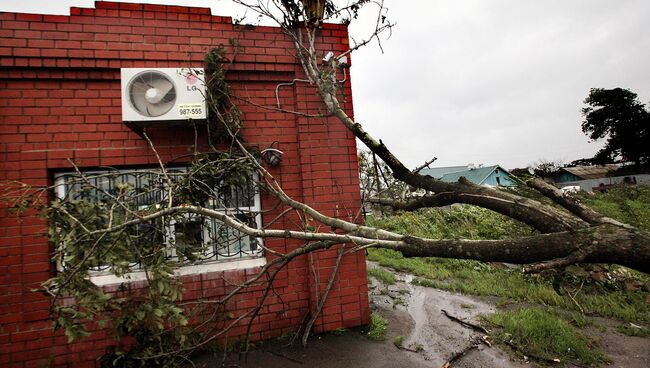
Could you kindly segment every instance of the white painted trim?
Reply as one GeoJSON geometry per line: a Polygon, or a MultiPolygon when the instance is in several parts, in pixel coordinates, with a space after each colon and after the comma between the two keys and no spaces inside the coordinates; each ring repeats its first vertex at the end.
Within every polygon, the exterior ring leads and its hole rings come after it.
{"type": "MultiPolygon", "coordinates": [[[[263,257],[258,257],[234,261],[230,260],[227,261],[196,265],[185,266],[175,270],[174,274],[177,276],[191,275],[225,271],[239,269],[244,269],[264,266],[267,260],[263,257]]],[[[138,271],[127,274],[121,278],[112,274],[98,275],[90,275],[89,279],[97,286],[104,286],[113,284],[128,283],[140,281],[146,281],[146,276],[144,271],[138,271]]]]}

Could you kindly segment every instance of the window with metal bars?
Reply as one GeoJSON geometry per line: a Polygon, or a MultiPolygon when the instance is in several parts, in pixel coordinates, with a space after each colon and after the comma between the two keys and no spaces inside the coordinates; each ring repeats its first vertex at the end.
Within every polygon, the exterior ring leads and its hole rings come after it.
{"type": "MultiPolygon", "coordinates": [[[[181,266],[192,266],[263,257],[260,239],[244,234],[235,229],[226,226],[217,219],[191,214],[185,214],[136,225],[128,230],[133,234],[134,244],[142,249],[155,245],[164,245],[165,256],[171,260],[178,261],[181,266]]],[[[157,169],[138,169],[136,170],[104,170],[63,173],[55,175],[56,197],[62,200],[122,203],[122,211],[130,211],[134,213],[162,208],[167,205],[169,192],[166,177],[157,169]]],[[[254,185],[252,181],[241,187],[233,186],[207,189],[210,193],[209,199],[203,206],[231,216],[253,228],[261,228],[261,209],[259,192],[254,185]]],[[[172,182],[179,182],[188,172],[186,168],[173,168],[166,171],[172,182]]],[[[99,274],[111,272],[110,266],[95,266],[93,271],[99,274]]],[[[134,259],[130,267],[134,272],[141,269],[140,262],[134,259]]]]}

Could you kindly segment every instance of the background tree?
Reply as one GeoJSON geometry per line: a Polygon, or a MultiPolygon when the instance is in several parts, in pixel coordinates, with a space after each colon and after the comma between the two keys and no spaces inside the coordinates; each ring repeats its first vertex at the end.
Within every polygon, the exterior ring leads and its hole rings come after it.
{"type": "Polygon", "coordinates": [[[594,164],[595,162],[593,159],[589,158],[582,158],[571,161],[569,164],[565,165],[568,167],[583,166],[588,166],[594,164]]]}
{"type": "MultiPolygon", "coordinates": [[[[368,209],[372,208],[380,213],[384,213],[382,206],[373,206],[369,201],[370,198],[383,197],[404,199],[408,196],[412,195],[417,189],[398,180],[393,177],[392,171],[388,165],[381,160],[377,159],[376,155],[370,151],[361,149],[357,152],[361,192],[364,209],[368,209]]],[[[419,171],[430,166],[437,158],[434,157],[414,170],[419,171]]],[[[423,194],[422,190],[419,194],[423,194]]]]}
{"type": "Polygon", "coordinates": [[[566,166],[562,161],[558,160],[556,161],[544,159],[540,159],[540,160],[531,165],[535,175],[542,177],[547,177],[558,172],[562,168],[566,166]]]}
{"type": "Polygon", "coordinates": [[[392,188],[393,193],[396,193],[393,187],[396,182],[386,164],[376,158],[371,152],[364,150],[359,150],[357,153],[359,168],[360,184],[361,186],[362,200],[379,195],[383,193],[390,188],[392,188]]]}
{"type": "Polygon", "coordinates": [[[529,179],[531,179],[534,175],[534,171],[533,173],[532,168],[524,167],[526,168],[518,168],[510,169],[509,172],[512,175],[516,177],[523,182],[524,182],[529,179]]]}
{"type": "Polygon", "coordinates": [[[582,123],[582,131],[593,140],[608,138],[605,146],[592,158],[592,162],[600,164],[613,162],[619,157],[634,162],[637,166],[648,161],[650,157],[650,114],[642,103],[638,101],[637,94],[627,89],[617,88],[611,89],[593,88],[584,102],[588,106],[581,109],[585,119],[582,123]]]}

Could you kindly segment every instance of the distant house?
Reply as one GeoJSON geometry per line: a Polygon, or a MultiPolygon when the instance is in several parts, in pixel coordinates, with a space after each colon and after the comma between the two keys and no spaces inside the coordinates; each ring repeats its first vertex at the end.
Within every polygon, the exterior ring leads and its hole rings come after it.
{"type": "Polygon", "coordinates": [[[478,185],[495,186],[514,186],[516,181],[507,170],[498,165],[488,166],[475,166],[470,164],[466,166],[460,166],[440,167],[420,170],[420,174],[428,175],[445,182],[457,182],[461,177],[465,177],[469,181],[478,185]]]}
{"type": "Polygon", "coordinates": [[[584,180],[598,179],[608,177],[608,173],[612,172],[621,167],[615,164],[609,164],[605,165],[585,166],[566,167],[558,170],[558,171],[548,176],[553,182],[558,183],[572,182],[584,180]]]}
{"type": "Polygon", "coordinates": [[[556,172],[545,177],[545,180],[553,183],[559,187],[574,187],[579,186],[581,190],[589,192],[606,190],[611,186],[624,183],[627,184],[650,184],[650,174],[641,174],[610,176],[622,167],[618,164],[608,164],[606,165],[582,166],[569,167],[561,168],[556,172]]]}

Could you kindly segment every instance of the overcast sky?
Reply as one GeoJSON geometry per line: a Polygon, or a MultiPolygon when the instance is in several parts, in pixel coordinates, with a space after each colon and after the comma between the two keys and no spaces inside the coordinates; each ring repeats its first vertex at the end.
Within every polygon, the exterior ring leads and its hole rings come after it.
{"type": "MultiPolygon", "coordinates": [[[[632,89],[646,105],[650,98],[650,0],[548,0],[544,1],[502,0],[432,0],[410,1],[386,0],[389,18],[397,24],[390,39],[383,41],[383,55],[375,44],[353,55],[352,78],[356,119],[374,136],[383,140],[407,165],[414,167],[434,156],[439,157],[436,166],[475,164],[500,164],[506,168],[523,167],[541,159],[569,161],[593,155],[600,147],[600,143],[590,143],[580,129],[582,102],[592,87],[632,89]]],[[[1,0],[0,10],[39,13],[69,14],[69,6],[93,7],[93,1],[81,0],[55,1],[1,0]]],[[[225,0],[164,1],[152,0],[142,2],[211,7],[214,15],[241,15],[225,0]]],[[[350,29],[353,36],[361,40],[372,19],[363,19],[350,29]]]]}

